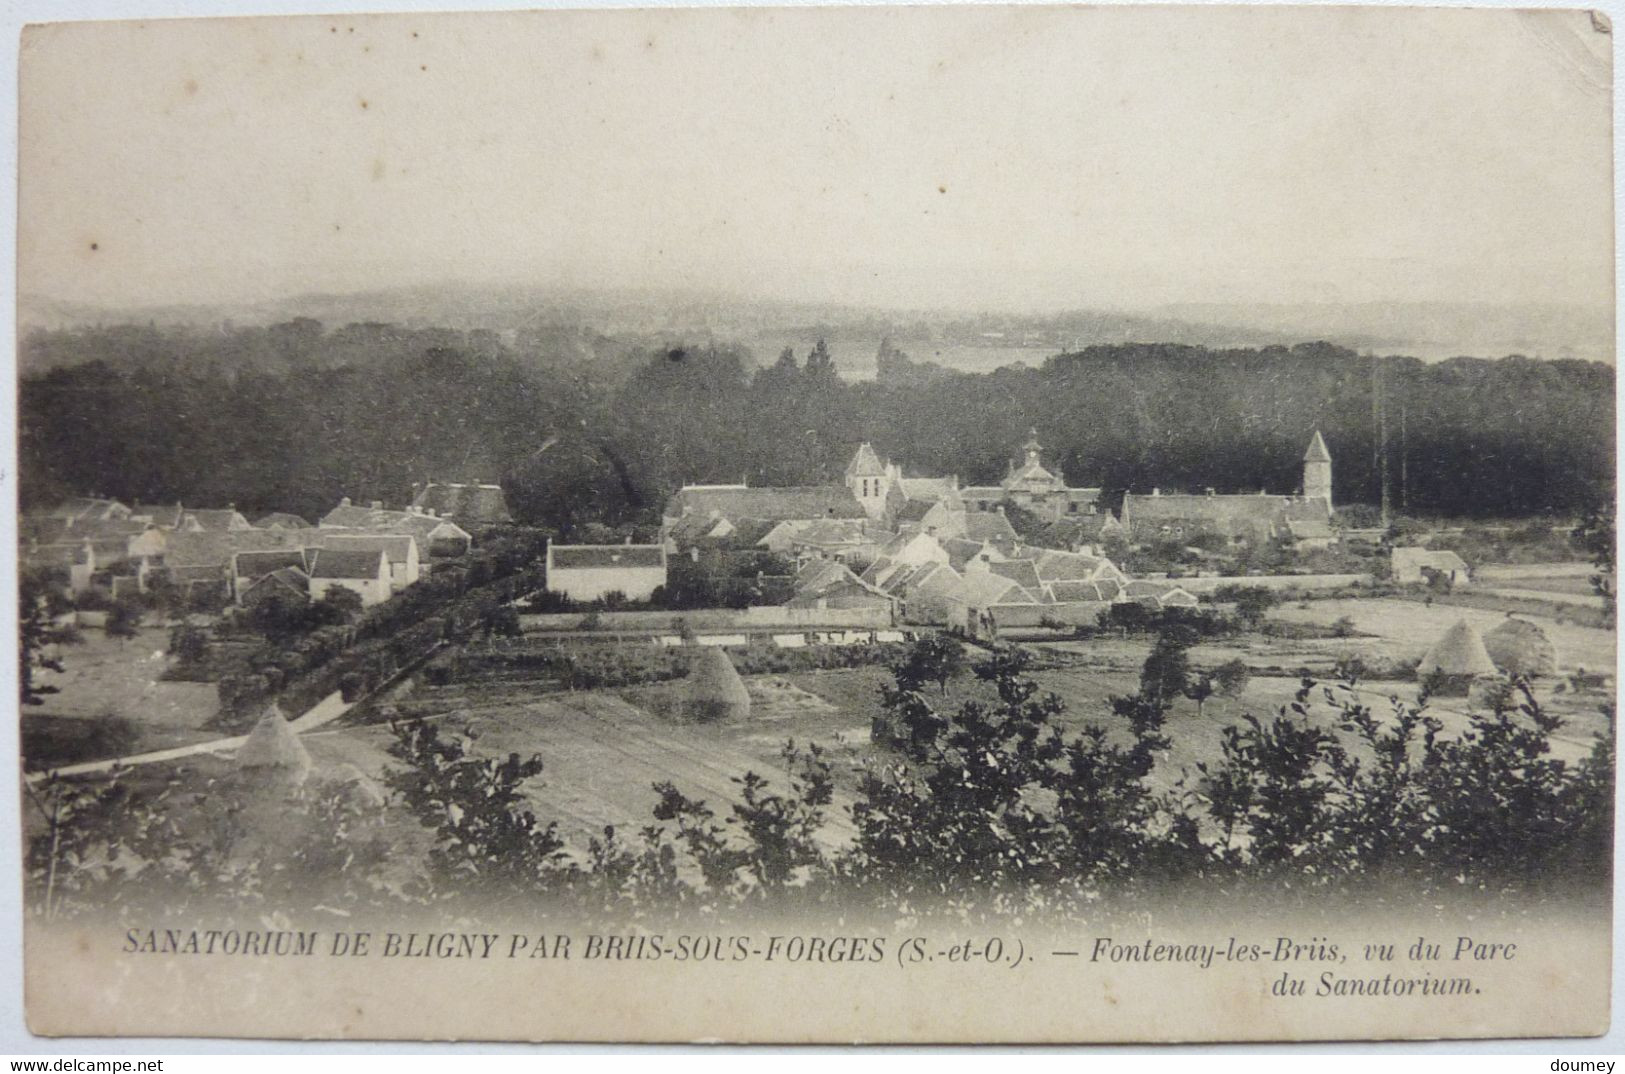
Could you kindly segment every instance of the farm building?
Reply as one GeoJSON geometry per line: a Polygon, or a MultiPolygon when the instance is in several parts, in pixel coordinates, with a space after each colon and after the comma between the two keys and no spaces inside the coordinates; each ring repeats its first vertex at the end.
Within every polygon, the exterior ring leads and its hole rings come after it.
{"type": "Polygon", "coordinates": [[[342,550],[321,548],[314,551],[310,558],[310,597],[317,602],[325,598],[329,590],[336,588],[347,589],[358,594],[364,607],[375,605],[388,599],[393,594],[388,556],[381,550],[342,550]]]}
{"type": "Polygon", "coordinates": [[[1301,495],[1271,495],[1262,491],[1255,494],[1221,494],[1211,489],[1202,494],[1166,494],[1154,488],[1149,495],[1126,493],[1122,508],[1122,523],[1136,542],[1173,540],[1188,541],[1202,536],[1217,537],[1256,545],[1278,540],[1306,549],[1326,547],[1335,542],[1336,533],[1331,529],[1332,501],[1331,458],[1321,434],[1316,430],[1302,461],[1303,483],[1301,495]]]}
{"type": "Polygon", "coordinates": [[[172,582],[183,588],[195,583],[221,583],[230,593],[234,558],[240,554],[254,552],[300,552],[307,543],[297,531],[261,530],[251,528],[244,530],[202,531],[178,530],[167,534],[164,566],[172,582]]]}
{"type": "Polygon", "coordinates": [[[549,543],[546,556],[546,586],[548,591],[560,594],[572,600],[586,602],[600,599],[611,593],[619,593],[628,600],[646,600],[667,581],[667,557],[664,545],[559,545],[549,543]]]}
{"type": "Polygon", "coordinates": [[[882,589],[863,580],[844,564],[834,560],[818,559],[810,562],[797,572],[792,583],[793,596],[786,602],[788,607],[801,608],[841,609],[891,607],[895,604],[893,597],[882,589]]]}
{"type": "Polygon", "coordinates": [[[309,600],[310,582],[308,574],[301,568],[294,566],[284,566],[261,576],[250,583],[236,590],[238,603],[247,608],[253,608],[267,602],[303,603],[309,600]]]}
{"type": "Polygon", "coordinates": [[[947,564],[928,564],[912,570],[912,574],[901,587],[895,587],[888,581],[887,591],[901,597],[903,604],[903,619],[912,623],[948,623],[952,612],[952,602],[963,583],[963,577],[947,564]]]}
{"type": "Polygon", "coordinates": [[[419,543],[414,536],[406,534],[326,532],[320,534],[319,546],[334,550],[381,551],[389,558],[391,589],[398,590],[417,582],[420,576],[419,543]]]}
{"type": "Polygon", "coordinates": [[[1451,588],[1470,582],[1470,569],[1457,553],[1447,550],[1435,550],[1407,546],[1392,548],[1390,561],[1393,580],[1400,585],[1431,584],[1436,580],[1451,588]]]}
{"type": "Polygon", "coordinates": [[[668,500],[663,511],[664,526],[668,529],[684,517],[740,519],[753,518],[777,521],[811,521],[828,518],[865,518],[866,513],[850,490],[842,486],[820,486],[756,488],[740,485],[692,485],[683,487],[668,500]]]}
{"type": "Polygon", "coordinates": [[[890,537],[890,533],[880,529],[871,521],[859,519],[825,519],[809,523],[799,529],[790,540],[790,554],[801,561],[819,558],[850,562],[854,560],[870,561],[876,556],[881,542],[890,537]]]}
{"type": "Polygon", "coordinates": [[[249,530],[253,528],[245,516],[236,510],[234,506],[223,509],[184,508],[182,520],[176,528],[181,531],[202,532],[221,532],[249,530]]]}
{"type": "Polygon", "coordinates": [[[464,555],[472,545],[472,536],[454,521],[436,516],[427,509],[413,508],[403,511],[390,510],[383,507],[381,501],[373,501],[369,507],[354,506],[349,497],[344,497],[339,504],[320,519],[318,528],[362,531],[375,534],[410,535],[416,539],[420,557],[446,558],[464,555]]]}
{"type": "Polygon", "coordinates": [[[513,520],[500,485],[488,484],[431,482],[421,488],[415,485],[411,506],[416,512],[454,521],[462,525],[480,527],[511,524],[513,520]]]}
{"type": "Polygon", "coordinates": [[[240,604],[246,591],[262,578],[283,568],[294,568],[304,573],[309,567],[306,551],[300,547],[281,550],[235,552],[230,559],[230,576],[233,593],[240,604]]]}
{"type": "Polygon", "coordinates": [[[254,528],[274,530],[304,529],[312,528],[310,523],[300,516],[285,512],[273,512],[254,520],[254,528]]]}
{"type": "Polygon", "coordinates": [[[1031,592],[1015,581],[995,573],[983,561],[974,561],[968,567],[956,592],[948,595],[948,626],[962,628],[973,637],[994,637],[1000,625],[1035,625],[1041,610],[1040,602],[1031,592]]]}

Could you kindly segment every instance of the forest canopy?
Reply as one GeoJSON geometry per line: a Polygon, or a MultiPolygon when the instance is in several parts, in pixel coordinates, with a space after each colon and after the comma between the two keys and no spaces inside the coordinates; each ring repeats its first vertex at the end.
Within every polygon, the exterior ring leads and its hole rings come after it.
{"type": "Polygon", "coordinates": [[[958,474],[965,483],[996,482],[1031,426],[1071,484],[1123,489],[1297,490],[1303,448],[1318,427],[1331,447],[1339,503],[1378,500],[1376,383],[1384,396],[1392,487],[1409,512],[1484,517],[1574,513],[1613,478],[1615,372],[1606,365],[1568,360],[1371,358],[1328,344],[1221,350],[1170,344],[1104,345],[986,374],[950,374],[902,383],[846,381],[823,343],[759,366],[744,348],[538,333],[506,340],[493,333],[361,324],[332,329],[305,318],[288,324],[210,330],[125,326],[34,332],[24,339],[18,407],[23,506],[83,492],[120,498],[320,516],[343,496],[398,504],[427,479],[501,481],[520,522],[565,527],[589,521],[652,521],[666,495],[686,481],[808,485],[837,481],[857,441],[868,440],[911,473],[958,474]]]}

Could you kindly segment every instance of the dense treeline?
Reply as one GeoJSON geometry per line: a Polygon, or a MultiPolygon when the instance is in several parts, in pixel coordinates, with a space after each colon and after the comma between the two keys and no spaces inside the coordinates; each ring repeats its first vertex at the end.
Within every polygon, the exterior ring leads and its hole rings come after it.
{"type": "MultiPolygon", "coordinates": [[[[948,375],[904,384],[845,382],[824,346],[758,368],[741,348],[645,347],[590,360],[536,343],[505,344],[494,335],[357,324],[332,331],[303,322],[204,334],[144,327],[32,334],[24,344],[24,368],[49,369],[23,377],[19,401],[24,503],[72,492],[319,515],[343,496],[401,502],[414,482],[433,478],[501,480],[521,521],[565,527],[588,521],[650,520],[669,491],[685,481],[805,484],[835,481],[860,438],[922,475],[956,472],[967,482],[995,482],[1031,425],[1072,483],[1141,489],[1295,490],[1309,434],[1321,428],[1335,456],[1336,495],[1341,502],[1375,502],[1379,495],[1372,359],[1326,344],[1228,351],[1151,343],[1102,346],[1050,359],[1042,369],[1011,367],[987,375],[948,375]]],[[[1395,503],[1410,511],[1485,517],[1574,512],[1612,477],[1614,370],[1598,363],[1514,359],[1459,359],[1430,365],[1408,358],[1381,359],[1395,503]]]]}

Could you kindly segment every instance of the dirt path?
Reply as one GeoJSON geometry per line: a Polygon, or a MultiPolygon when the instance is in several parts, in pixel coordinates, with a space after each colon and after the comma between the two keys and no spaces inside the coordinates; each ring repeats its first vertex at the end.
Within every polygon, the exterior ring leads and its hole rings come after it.
{"type": "MultiPolygon", "coordinates": [[[[182,759],[203,754],[219,755],[233,753],[246,741],[247,734],[210,740],[179,747],[93,762],[84,762],[26,774],[24,782],[35,783],[53,774],[64,777],[105,773],[116,767],[127,767],[182,759]]],[[[336,704],[330,705],[323,703],[290,723],[296,733],[308,732],[331,722],[351,709],[351,704],[336,704]]]]}

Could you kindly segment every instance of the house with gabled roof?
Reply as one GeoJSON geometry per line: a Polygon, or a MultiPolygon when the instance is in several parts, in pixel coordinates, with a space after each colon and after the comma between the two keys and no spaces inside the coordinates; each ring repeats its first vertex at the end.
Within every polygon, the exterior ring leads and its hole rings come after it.
{"type": "Polygon", "coordinates": [[[1019,537],[1000,506],[995,511],[987,513],[973,512],[966,513],[963,534],[966,539],[982,542],[996,542],[1005,547],[1012,547],[1019,541],[1019,537]]]}
{"type": "Polygon", "coordinates": [[[1413,585],[1437,580],[1448,589],[1470,582],[1471,572],[1469,566],[1458,553],[1447,549],[1434,550],[1415,546],[1396,546],[1390,551],[1390,565],[1393,582],[1402,585],[1413,585]]]}
{"type": "Polygon", "coordinates": [[[421,487],[414,484],[411,506],[422,513],[454,521],[463,526],[481,527],[512,524],[513,520],[502,487],[496,484],[441,482],[432,481],[421,487]]]}
{"type": "Polygon", "coordinates": [[[907,499],[897,514],[895,524],[899,532],[928,533],[941,538],[966,536],[967,530],[967,514],[963,502],[956,496],[937,499],[907,499]]]}
{"type": "Polygon", "coordinates": [[[1049,549],[1035,550],[1034,563],[1039,577],[1045,584],[1066,580],[1112,581],[1120,584],[1126,582],[1127,576],[1107,558],[1049,549]]]}
{"type": "Polygon", "coordinates": [[[1100,510],[1094,513],[1070,516],[1051,523],[1031,538],[1034,543],[1042,547],[1073,551],[1096,550],[1108,540],[1118,537],[1127,538],[1126,530],[1110,510],[1100,510]]]}
{"type": "Polygon", "coordinates": [[[243,514],[231,506],[223,509],[184,508],[181,521],[176,529],[197,532],[217,532],[249,530],[253,528],[243,514]]]}
{"type": "Polygon", "coordinates": [[[271,512],[253,521],[254,528],[274,530],[293,530],[313,528],[310,522],[300,516],[286,512],[271,512]]]}
{"type": "Polygon", "coordinates": [[[1045,588],[1039,577],[1033,561],[1024,559],[1007,559],[995,561],[987,561],[988,571],[1018,583],[1037,600],[1042,601],[1046,600],[1045,588]]]}
{"type": "Polygon", "coordinates": [[[319,547],[340,550],[381,550],[389,560],[392,591],[397,591],[417,582],[420,576],[420,554],[417,538],[410,534],[392,534],[368,532],[353,532],[331,529],[314,531],[311,539],[319,543],[319,547]]]}
{"type": "Polygon", "coordinates": [[[1138,603],[1154,610],[1171,607],[1195,608],[1199,605],[1199,598],[1175,583],[1165,581],[1145,579],[1132,579],[1124,585],[1121,599],[1138,603]]]}
{"type": "Polygon", "coordinates": [[[849,563],[858,562],[865,566],[875,555],[882,540],[891,535],[867,519],[827,519],[810,522],[799,528],[790,541],[790,554],[801,561],[817,558],[836,559],[849,563]]]}
{"type": "Polygon", "coordinates": [[[648,600],[656,589],[666,586],[668,565],[666,548],[661,544],[568,545],[549,542],[545,563],[547,590],[581,602],[599,600],[615,592],[632,601],[648,600]]]}
{"type": "MultiPolygon", "coordinates": [[[[239,604],[244,603],[244,596],[249,588],[266,576],[284,568],[295,568],[304,576],[309,566],[306,551],[303,547],[260,551],[245,551],[235,552],[231,555],[229,574],[232,594],[239,604]]],[[[308,595],[308,585],[304,590],[308,595]]]]}
{"type": "Polygon", "coordinates": [[[244,608],[251,608],[268,601],[305,602],[310,599],[310,579],[304,570],[293,566],[284,566],[262,576],[238,591],[237,600],[244,608]]]}
{"type": "Polygon", "coordinates": [[[125,519],[130,518],[130,508],[116,500],[97,496],[81,496],[68,498],[42,511],[32,512],[72,524],[125,519]]]}
{"type": "Polygon", "coordinates": [[[759,519],[781,522],[808,522],[826,519],[861,519],[869,516],[850,490],[843,486],[816,486],[753,488],[740,484],[736,485],[686,485],[669,498],[663,510],[663,532],[668,531],[684,518],[759,519]]]}
{"type": "Polygon", "coordinates": [[[962,539],[950,539],[940,542],[949,556],[949,564],[959,571],[963,571],[969,563],[978,558],[988,560],[1011,558],[1008,554],[994,543],[962,539]]]}
{"type": "Polygon", "coordinates": [[[963,584],[963,576],[949,565],[933,563],[913,568],[905,586],[887,589],[902,599],[901,613],[904,620],[913,623],[946,624],[955,621],[954,602],[963,584]]]}
{"type": "Polygon", "coordinates": [[[1274,541],[1285,541],[1304,548],[1325,547],[1334,542],[1336,535],[1332,528],[1331,461],[1323,438],[1317,429],[1303,459],[1303,492],[1291,495],[1274,495],[1261,490],[1254,494],[1222,494],[1210,489],[1201,494],[1167,493],[1154,488],[1149,495],[1125,493],[1122,509],[1122,522],[1134,542],[1187,541],[1207,535],[1256,546],[1274,541]]]}
{"type": "Polygon", "coordinates": [[[172,504],[153,504],[137,501],[130,505],[130,519],[147,522],[163,530],[173,530],[178,528],[184,523],[186,511],[180,501],[172,504]]]}
{"type": "Polygon", "coordinates": [[[472,536],[455,522],[414,508],[405,511],[387,510],[380,501],[373,501],[369,507],[355,506],[349,497],[344,497],[337,506],[320,519],[318,525],[320,529],[351,530],[394,535],[409,534],[417,539],[420,558],[450,558],[466,554],[472,543],[472,536]]]}
{"type": "Polygon", "coordinates": [[[309,574],[311,600],[321,601],[335,588],[346,589],[359,594],[363,608],[385,602],[392,594],[388,557],[382,550],[342,549],[317,548],[311,552],[309,574]]]}
{"type": "Polygon", "coordinates": [[[172,583],[182,588],[200,582],[217,583],[229,592],[231,587],[233,557],[242,552],[300,551],[306,546],[303,538],[296,532],[250,529],[243,530],[201,531],[178,529],[166,535],[164,567],[172,583]]]}
{"type": "Polygon", "coordinates": [[[795,575],[792,585],[793,595],[786,603],[787,607],[829,609],[853,609],[883,607],[895,610],[897,601],[883,590],[862,580],[846,564],[830,559],[818,559],[810,562],[795,575]]]}
{"type": "Polygon", "coordinates": [[[1002,611],[1007,608],[1023,607],[1036,614],[1041,601],[1016,581],[992,571],[989,563],[977,568],[977,560],[967,568],[957,589],[947,600],[948,626],[961,628],[974,637],[996,637],[1002,611]]]}

